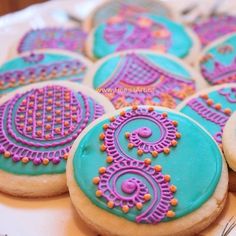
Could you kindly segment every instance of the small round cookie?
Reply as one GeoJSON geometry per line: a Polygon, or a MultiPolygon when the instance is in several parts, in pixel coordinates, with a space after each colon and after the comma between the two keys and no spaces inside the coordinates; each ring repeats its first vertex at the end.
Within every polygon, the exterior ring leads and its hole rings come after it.
{"type": "Polygon", "coordinates": [[[235,129],[236,121],[236,113],[234,113],[227,122],[223,131],[223,147],[226,160],[230,168],[231,169],[229,173],[230,179],[230,190],[232,191],[236,191],[236,151],[235,147],[236,135],[235,129]]]}
{"type": "Polygon", "coordinates": [[[110,0],[107,0],[94,9],[94,10],[84,22],[84,28],[89,31],[90,30],[95,27],[105,22],[110,18],[116,15],[119,15],[125,17],[123,18],[130,17],[131,17],[136,14],[142,14],[147,12],[161,16],[171,18],[175,18],[174,14],[163,2],[154,0],[118,0],[114,1],[110,0]]]}
{"type": "Polygon", "coordinates": [[[215,40],[230,33],[236,32],[236,18],[235,16],[225,15],[217,15],[219,16],[215,16],[208,18],[202,19],[202,20],[195,23],[192,26],[193,31],[196,33],[201,43],[202,47],[204,47],[208,45],[215,40]]]}
{"type": "Polygon", "coordinates": [[[86,54],[93,59],[98,59],[118,51],[122,51],[130,49],[150,49],[155,51],[169,53],[190,62],[192,62],[194,58],[199,52],[200,48],[200,44],[195,34],[189,29],[180,24],[174,22],[166,18],[150,14],[137,14],[131,18],[119,16],[115,16],[108,19],[106,23],[101,24],[94,29],[89,35],[86,42],[86,54]]]}
{"type": "Polygon", "coordinates": [[[193,94],[198,90],[206,86],[205,82],[198,73],[174,56],[161,54],[146,50],[135,50],[131,51],[125,51],[112,54],[96,62],[88,73],[85,80],[87,84],[95,89],[102,94],[109,98],[117,110],[118,109],[126,106],[137,105],[158,105],[171,108],[175,108],[178,103],[188,96],[193,94]]]}
{"type": "Polygon", "coordinates": [[[201,74],[203,78],[207,81],[209,85],[214,85],[226,83],[231,83],[236,82],[236,34],[232,34],[223,37],[215,41],[203,50],[199,57],[197,61],[196,68],[201,74]]]}
{"type": "Polygon", "coordinates": [[[0,96],[6,93],[10,92],[23,85],[31,84],[31,83],[44,81],[51,80],[68,80],[80,83],[83,83],[85,75],[88,69],[91,65],[90,61],[82,56],[74,53],[64,51],[56,50],[37,50],[33,52],[27,52],[20,55],[4,63],[0,68],[0,96]]]}
{"type": "Polygon", "coordinates": [[[50,81],[35,84],[23,87],[13,92],[8,94],[0,99],[0,169],[0,191],[16,196],[27,197],[37,197],[57,195],[67,191],[65,170],[69,151],[73,142],[85,127],[92,121],[96,119],[106,112],[113,111],[113,107],[108,100],[91,89],[76,83],[60,81],[61,82],[50,81]]]}
{"type": "Polygon", "coordinates": [[[84,54],[85,44],[86,39],[88,34],[78,27],[74,28],[58,28],[56,27],[52,28],[48,27],[50,28],[32,29],[25,33],[19,41],[15,44],[13,55],[20,54],[24,52],[31,52],[38,49],[56,49],[70,51],[81,54],[84,54]]]}
{"type": "Polygon", "coordinates": [[[188,98],[178,105],[176,109],[177,110],[192,118],[204,127],[213,137],[218,144],[222,147],[222,134],[226,123],[230,117],[232,112],[236,111],[236,83],[230,84],[224,84],[216,86],[200,91],[192,96],[188,98]]]}
{"type": "Polygon", "coordinates": [[[132,235],[141,236],[154,236],[158,235],[163,236],[174,235],[183,236],[196,234],[211,223],[219,214],[223,208],[227,193],[228,174],[222,154],[217,144],[207,132],[191,119],[177,112],[165,108],[144,106],[132,106],[104,116],[92,123],[84,130],[75,142],[69,154],[69,159],[67,163],[67,182],[72,202],[84,221],[102,235],[128,236],[132,235]],[[88,140],[94,139],[93,144],[88,140]]]}

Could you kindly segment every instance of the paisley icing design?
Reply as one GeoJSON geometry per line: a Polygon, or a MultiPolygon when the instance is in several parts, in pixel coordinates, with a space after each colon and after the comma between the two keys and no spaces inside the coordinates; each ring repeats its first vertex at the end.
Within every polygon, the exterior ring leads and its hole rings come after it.
{"type": "Polygon", "coordinates": [[[60,49],[67,50],[75,52],[83,53],[86,37],[87,36],[85,32],[77,27],[78,28],[71,28],[67,29],[59,28],[47,28],[31,30],[24,35],[22,39],[21,39],[17,50],[19,54],[23,52],[36,50],[37,49],[60,49]]]}
{"type": "Polygon", "coordinates": [[[106,152],[108,157],[112,157],[112,161],[109,161],[110,165],[107,169],[103,167],[99,169],[100,174],[98,182],[95,182],[98,186],[97,194],[101,197],[105,198],[109,208],[121,207],[124,212],[128,213],[129,209],[135,207],[139,208],[148,201],[152,202],[148,209],[136,217],[136,223],[158,223],[168,215],[173,217],[175,213],[171,211],[171,201],[174,197],[173,192],[177,191],[175,186],[169,184],[169,177],[167,180],[161,172],[159,168],[152,167],[148,162],[135,160],[119,146],[119,142],[116,135],[119,135],[124,126],[128,123],[133,121],[137,116],[144,117],[154,123],[160,130],[161,134],[158,140],[150,142],[145,139],[153,135],[150,129],[145,126],[133,131],[130,135],[126,135],[133,147],[138,148],[139,152],[150,153],[157,152],[157,154],[163,152],[165,148],[168,148],[172,146],[171,141],[176,139],[177,130],[172,121],[167,118],[165,114],[160,114],[151,109],[139,109],[133,106],[133,110],[126,112],[122,112],[116,119],[111,121],[111,124],[104,126],[105,130],[104,135],[100,135],[100,139],[104,140],[101,150],[106,152]],[[143,180],[144,178],[155,190],[153,196],[149,192],[143,180]],[[137,176],[122,180],[121,186],[119,186],[119,179],[124,178],[128,173],[137,176]],[[119,187],[123,191],[117,191],[119,187]]]}
{"type": "MultiPolygon", "coordinates": [[[[194,93],[196,89],[194,80],[189,79],[171,72],[164,70],[155,63],[143,55],[132,53],[121,57],[119,62],[111,76],[107,78],[105,82],[97,88],[97,91],[108,97],[117,109],[125,106],[136,105],[159,105],[174,108],[181,100],[194,93]]],[[[93,80],[97,80],[95,76],[93,80]]]]}
{"type": "Polygon", "coordinates": [[[137,14],[142,14],[146,12],[152,13],[160,16],[169,17],[170,15],[169,9],[167,9],[164,5],[159,2],[158,2],[151,0],[138,0],[134,1],[130,0],[123,1],[125,0],[118,0],[116,1],[112,1],[108,3],[102,5],[95,13],[93,17],[93,25],[98,25],[105,22],[106,20],[115,15],[118,15],[124,17],[124,18],[131,17],[137,14]]]}
{"type": "Polygon", "coordinates": [[[196,33],[198,36],[203,47],[207,46],[209,44],[216,39],[227,34],[231,33],[236,32],[236,18],[235,16],[231,16],[219,15],[220,16],[215,16],[197,23],[193,24],[192,28],[196,33]]]}
{"type": "Polygon", "coordinates": [[[4,64],[0,69],[0,95],[4,94],[13,90],[20,86],[43,81],[52,80],[68,80],[78,82],[82,82],[88,66],[86,63],[81,60],[66,56],[54,54],[46,53],[45,54],[39,53],[32,53],[27,56],[19,57],[15,59],[9,61],[4,64]]]}
{"type": "Polygon", "coordinates": [[[207,81],[209,83],[213,85],[215,85],[225,83],[236,82],[236,42],[235,44],[236,35],[232,35],[226,38],[223,42],[222,42],[209,48],[203,55],[201,59],[199,64],[201,72],[203,76],[207,81]]]}
{"type": "Polygon", "coordinates": [[[204,129],[185,116],[163,108],[143,106],[135,106],[119,111],[110,117],[106,117],[95,123],[81,138],[75,151],[73,159],[74,178],[80,189],[94,205],[114,215],[139,224],[157,224],[161,222],[168,222],[191,213],[201,207],[214,193],[222,171],[222,157],[217,145],[204,129]],[[94,137],[98,137],[98,141],[90,142],[94,137]],[[202,146],[200,150],[196,144],[196,143],[202,146]]]}
{"type": "Polygon", "coordinates": [[[188,55],[192,46],[192,40],[188,34],[182,26],[167,19],[163,18],[153,15],[148,14],[138,15],[130,17],[123,17],[119,15],[109,18],[106,23],[101,24],[95,29],[94,36],[94,42],[93,53],[97,59],[105,56],[114,52],[121,51],[129,49],[150,49],[155,50],[161,52],[167,52],[175,55],[179,57],[184,57],[188,55]]]}
{"type": "Polygon", "coordinates": [[[62,159],[67,159],[70,148],[74,140],[89,123],[100,116],[104,113],[103,107],[92,100],[91,98],[84,95],[80,92],[76,93],[65,87],[56,85],[52,85],[37,89],[33,89],[22,94],[17,94],[11,99],[0,106],[1,125],[0,134],[0,153],[6,158],[11,158],[13,162],[21,162],[25,164],[32,161],[35,166],[42,165],[47,165],[51,162],[56,165],[60,163],[62,159]]]}
{"type": "Polygon", "coordinates": [[[208,94],[204,94],[198,97],[191,99],[180,111],[184,113],[191,117],[197,121],[207,129],[212,135],[218,144],[221,146],[222,142],[222,137],[223,129],[232,112],[236,110],[236,86],[228,86],[230,87],[220,88],[216,87],[216,89],[208,94]]]}

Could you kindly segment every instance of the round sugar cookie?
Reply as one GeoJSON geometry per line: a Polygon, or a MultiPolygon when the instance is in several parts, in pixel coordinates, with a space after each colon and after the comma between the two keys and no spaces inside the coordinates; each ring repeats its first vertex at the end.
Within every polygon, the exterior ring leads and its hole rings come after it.
{"type": "Polygon", "coordinates": [[[8,94],[0,99],[0,157],[0,191],[16,196],[27,197],[37,197],[57,195],[67,191],[65,171],[66,166],[66,162],[72,143],[86,126],[92,121],[96,119],[106,112],[113,111],[113,107],[109,101],[101,95],[89,88],[72,82],[54,82],[52,81],[39,83],[23,87],[13,92],[8,94]]]}
{"type": "Polygon", "coordinates": [[[119,52],[108,56],[96,62],[91,68],[86,76],[86,83],[110,99],[116,109],[133,105],[158,105],[171,108],[175,108],[178,103],[188,96],[191,95],[200,89],[206,87],[206,84],[199,74],[194,71],[194,70],[174,56],[157,53],[147,50],[130,50],[132,51],[119,52]]]}
{"type": "Polygon", "coordinates": [[[176,18],[176,17],[172,11],[162,2],[154,0],[118,0],[114,1],[110,0],[106,0],[108,1],[105,1],[97,7],[93,11],[84,22],[84,27],[86,30],[90,30],[95,27],[105,22],[111,17],[118,15],[125,17],[131,17],[136,14],[142,14],[147,12],[155,14],[161,16],[169,18],[176,18]]]}
{"type": "Polygon", "coordinates": [[[236,82],[236,34],[232,34],[223,37],[215,41],[203,50],[198,59],[196,65],[197,70],[201,73],[202,77],[206,80],[209,85],[214,85],[226,83],[231,83],[236,82]]]}
{"type": "Polygon", "coordinates": [[[205,47],[215,40],[221,37],[231,33],[236,32],[236,18],[235,16],[225,15],[216,15],[218,16],[214,16],[200,20],[200,22],[198,19],[197,23],[192,24],[192,28],[193,30],[197,35],[201,43],[202,47],[205,47]]]}
{"type": "Polygon", "coordinates": [[[57,50],[36,50],[33,52],[27,52],[20,55],[6,62],[0,66],[0,96],[12,91],[20,87],[20,86],[42,81],[53,80],[68,80],[80,83],[84,83],[85,74],[88,70],[91,65],[92,65],[90,61],[81,55],[76,54],[74,53],[57,50]]]}
{"type": "Polygon", "coordinates": [[[32,29],[25,33],[16,43],[11,51],[11,57],[20,54],[24,52],[31,52],[35,50],[46,49],[54,49],[70,51],[75,53],[84,54],[85,42],[87,37],[87,33],[78,27],[69,28],[49,27],[45,27],[47,28],[32,29]]]}
{"type": "Polygon", "coordinates": [[[227,122],[223,131],[223,146],[225,157],[227,161],[229,166],[231,169],[229,173],[230,179],[230,190],[232,191],[236,191],[236,151],[234,141],[235,143],[236,135],[235,125],[236,123],[236,113],[234,113],[227,122]]]}
{"type": "Polygon", "coordinates": [[[177,112],[165,108],[144,106],[133,106],[105,115],[89,125],[78,138],[75,142],[69,154],[69,159],[67,163],[67,183],[69,188],[70,196],[75,207],[82,219],[99,233],[103,235],[130,236],[130,235],[143,236],[194,235],[210,224],[222,210],[227,194],[228,174],[222,154],[217,144],[207,132],[191,119],[177,112]],[[95,141],[90,142],[91,138],[95,141]]]}
{"type": "Polygon", "coordinates": [[[103,57],[115,52],[133,49],[150,49],[155,51],[169,53],[192,63],[195,59],[195,56],[200,52],[200,44],[195,34],[189,29],[178,23],[176,23],[166,18],[151,14],[145,13],[147,14],[137,14],[131,18],[119,16],[115,16],[108,19],[106,22],[99,25],[89,33],[86,43],[86,55],[95,60],[103,57]]]}

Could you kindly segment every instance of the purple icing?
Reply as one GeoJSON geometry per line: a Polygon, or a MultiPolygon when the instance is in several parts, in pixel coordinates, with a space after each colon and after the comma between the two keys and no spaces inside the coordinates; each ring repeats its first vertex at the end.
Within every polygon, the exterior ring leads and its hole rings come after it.
{"type": "MultiPolygon", "coordinates": [[[[80,78],[80,74],[85,72],[86,67],[81,61],[77,60],[66,60],[64,61],[56,62],[49,64],[42,65],[42,64],[30,67],[20,70],[13,70],[1,73],[0,74],[0,90],[4,90],[22,85],[28,84],[34,82],[38,82],[42,81],[62,78],[71,77],[73,81],[81,82],[84,77],[80,78]]],[[[44,56],[42,53],[38,55],[44,56]]],[[[23,59],[26,60],[25,56],[23,59]]]]}
{"type": "Polygon", "coordinates": [[[23,57],[23,59],[25,62],[32,63],[37,63],[41,62],[44,58],[44,54],[38,54],[32,53],[28,56],[23,57]]]}
{"type": "Polygon", "coordinates": [[[22,94],[18,94],[0,106],[1,127],[0,132],[1,153],[9,152],[13,161],[17,162],[26,156],[29,161],[33,161],[34,165],[40,165],[46,158],[54,164],[58,164],[64,156],[68,153],[73,142],[85,127],[93,120],[105,113],[103,107],[90,98],[80,92],[76,93],[65,87],[54,85],[45,87],[38,89],[33,89],[22,94]],[[93,111],[91,114],[91,108],[93,111]]]}
{"type": "MultiPolygon", "coordinates": [[[[131,208],[135,207],[137,203],[142,204],[146,204],[146,200],[144,196],[148,194],[152,194],[148,207],[140,211],[140,214],[136,218],[136,223],[146,223],[155,224],[163,220],[166,216],[166,214],[171,208],[170,202],[174,196],[170,189],[170,183],[165,180],[164,176],[160,171],[156,171],[154,167],[148,165],[143,161],[134,159],[122,149],[117,138],[120,136],[120,132],[129,122],[133,122],[137,119],[146,119],[156,124],[160,129],[162,134],[160,139],[155,142],[150,142],[141,140],[136,146],[138,149],[142,148],[145,152],[157,150],[161,152],[164,147],[171,147],[171,140],[175,140],[177,130],[176,128],[169,119],[155,111],[151,111],[145,108],[137,108],[139,109],[126,111],[124,115],[118,116],[108,127],[105,132],[104,144],[106,147],[106,154],[113,157],[113,163],[107,167],[105,173],[101,174],[98,188],[102,193],[102,197],[108,201],[112,201],[115,207],[120,207],[127,206],[131,208]],[[149,192],[148,186],[152,188],[152,193],[149,192]],[[131,177],[130,175],[134,175],[136,177],[131,177]]],[[[145,138],[152,136],[152,131],[147,127],[142,127],[133,132],[139,136],[140,134],[145,138]]],[[[132,141],[132,133],[130,137],[132,141]]]]}
{"type": "Polygon", "coordinates": [[[204,47],[216,39],[227,34],[231,33],[236,32],[236,17],[234,16],[226,16],[222,15],[220,16],[215,16],[199,23],[194,24],[192,27],[193,29],[197,34],[200,40],[203,47],[204,47]]]}
{"type": "Polygon", "coordinates": [[[143,48],[158,49],[165,52],[170,48],[171,44],[171,37],[169,31],[162,25],[148,18],[137,15],[132,15],[132,17],[124,18],[120,15],[110,19],[105,26],[104,34],[104,38],[107,43],[112,44],[116,47],[115,51],[119,51],[123,50],[132,49],[143,48]],[[132,28],[132,30],[129,29],[132,28]]]}
{"type": "Polygon", "coordinates": [[[115,71],[110,78],[107,79],[107,82],[100,87],[99,92],[108,97],[117,109],[122,107],[134,105],[158,105],[175,108],[178,102],[188,96],[195,92],[195,82],[192,80],[186,80],[180,76],[174,75],[169,72],[165,71],[147,59],[143,56],[132,53],[121,58],[121,61],[115,71]]]}
{"type": "Polygon", "coordinates": [[[84,49],[85,41],[87,36],[85,32],[81,29],[77,28],[64,29],[60,28],[44,28],[42,29],[30,30],[21,40],[18,47],[18,53],[21,53],[27,51],[31,51],[37,49],[48,49],[46,48],[55,49],[63,49],[76,52],[82,53],[84,49]]]}

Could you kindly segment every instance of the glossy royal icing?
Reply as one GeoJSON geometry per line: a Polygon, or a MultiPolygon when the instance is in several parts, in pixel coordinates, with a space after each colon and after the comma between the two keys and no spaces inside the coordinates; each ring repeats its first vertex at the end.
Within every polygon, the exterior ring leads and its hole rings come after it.
{"type": "Polygon", "coordinates": [[[81,138],[75,151],[73,162],[74,176],[79,187],[90,200],[97,206],[111,213],[137,223],[150,224],[156,224],[163,221],[168,221],[189,214],[198,208],[208,200],[214,192],[221,175],[222,157],[217,145],[211,137],[199,126],[186,117],[172,111],[153,107],[140,107],[134,106],[122,111],[118,111],[113,117],[98,120],[81,138]],[[89,142],[90,139],[97,137],[97,141],[89,142]],[[196,146],[196,142],[201,145],[201,150],[196,146]]]}

